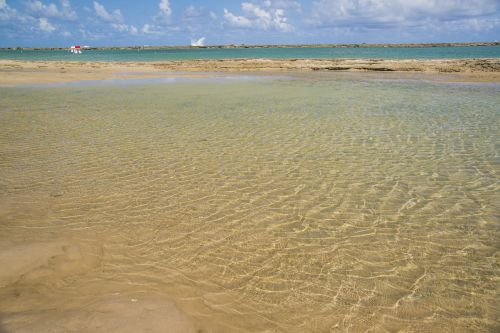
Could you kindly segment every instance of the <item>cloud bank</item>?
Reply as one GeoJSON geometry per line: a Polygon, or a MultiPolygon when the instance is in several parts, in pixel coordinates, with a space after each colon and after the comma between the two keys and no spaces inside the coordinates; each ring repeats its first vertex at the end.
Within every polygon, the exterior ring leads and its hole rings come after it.
{"type": "Polygon", "coordinates": [[[254,28],[264,30],[270,30],[272,29],[284,32],[288,32],[293,31],[293,26],[288,23],[288,19],[285,15],[285,8],[274,8],[272,1],[265,1],[263,5],[247,2],[242,2],[241,7],[243,14],[241,15],[235,15],[224,7],[224,16],[227,26],[237,28],[254,28]]]}
{"type": "Polygon", "coordinates": [[[98,42],[106,45],[121,44],[189,44],[204,36],[214,44],[249,43],[327,43],[466,41],[491,41],[497,39],[500,28],[500,0],[296,0],[237,0],[233,1],[189,0],[147,0],[140,2],[116,2],[114,9],[104,0],[89,0],[85,3],[68,0],[0,0],[0,47],[15,44],[38,45],[44,43],[52,45],[83,39],[98,42]]]}

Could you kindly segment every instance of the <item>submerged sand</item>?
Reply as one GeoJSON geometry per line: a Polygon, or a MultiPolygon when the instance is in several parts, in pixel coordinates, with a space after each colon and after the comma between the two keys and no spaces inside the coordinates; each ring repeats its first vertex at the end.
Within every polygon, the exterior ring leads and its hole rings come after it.
{"type": "Polygon", "coordinates": [[[0,60],[0,86],[23,84],[67,82],[85,80],[99,80],[115,78],[125,79],[132,77],[150,77],[170,75],[174,72],[191,72],[193,76],[206,76],[208,72],[308,72],[312,71],[331,72],[359,72],[431,74],[447,74],[447,80],[459,81],[495,82],[500,81],[500,59],[447,59],[413,60],[350,59],[287,59],[283,60],[269,59],[242,59],[167,61],[163,62],[89,62],[67,61],[34,61],[0,60]]]}
{"type": "Polygon", "coordinates": [[[135,332],[194,333],[202,331],[164,295],[148,292],[111,281],[86,282],[84,287],[76,285],[71,286],[77,290],[81,288],[85,297],[79,295],[73,299],[66,297],[64,308],[60,308],[58,291],[47,292],[47,286],[57,281],[59,287],[64,288],[67,282],[75,283],[77,277],[98,269],[100,264],[99,253],[91,253],[84,247],[74,243],[62,241],[0,241],[0,286],[3,312],[0,317],[0,332],[117,332],[135,332]]]}
{"type": "MultiPolygon", "coordinates": [[[[499,101],[492,88],[462,88],[458,85],[437,85],[426,82],[322,81],[316,72],[305,80],[164,86],[57,88],[41,89],[3,88],[0,96],[0,332],[341,332],[390,331],[423,332],[497,331],[500,326],[496,298],[498,294],[498,180],[495,161],[499,101]]],[[[165,76],[165,71],[174,70],[259,70],[256,62],[280,72],[279,61],[253,60],[201,62],[167,64],[30,62],[1,61],[0,83],[15,84],[165,76]]],[[[479,71],[479,65],[455,77],[467,80],[493,80],[499,71],[479,71]]],[[[295,68],[299,73],[314,71],[313,67],[295,68]]],[[[184,76],[203,77],[213,75],[194,72],[184,76]]]]}

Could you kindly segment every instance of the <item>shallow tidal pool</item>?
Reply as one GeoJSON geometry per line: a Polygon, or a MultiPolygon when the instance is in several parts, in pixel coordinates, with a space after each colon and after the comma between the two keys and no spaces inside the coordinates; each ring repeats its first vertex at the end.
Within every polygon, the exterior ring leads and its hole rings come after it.
{"type": "MultiPolygon", "coordinates": [[[[0,270],[0,332],[37,332],[97,331],[104,326],[110,309],[134,317],[109,298],[122,297],[139,306],[153,297],[167,297],[203,332],[492,332],[500,330],[500,200],[499,191],[500,85],[431,83],[421,80],[376,80],[307,75],[290,79],[174,82],[159,84],[0,88],[0,262],[7,263],[0,270]]],[[[140,326],[140,316],[132,321],[140,326]]]]}

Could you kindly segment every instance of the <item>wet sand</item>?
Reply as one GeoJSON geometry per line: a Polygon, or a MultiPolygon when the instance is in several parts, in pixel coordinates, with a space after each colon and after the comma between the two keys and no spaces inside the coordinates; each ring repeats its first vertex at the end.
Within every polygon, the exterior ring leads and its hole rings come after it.
{"type": "Polygon", "coordinates": [[[207,72],[265,72],[269,73],[276,72],[280,73],[287,72],[361,72],[387,73],[420,75],[430,77],[434,74],[440,74],[444,80],[462,82],[500,82],[500,59],[425,60],[376,60],[354,59],[302,59],[282,60],[260,59],[237,59],[232,60],[167,61],[163,62],[80,62],[58,61],[32,61],[0,60],[0,86],[9,86],[21,84],[68,82],[86,80],[123,79],[138,77],[179,76],[175,72],[184,72],[183,77],[207,77],[207,72]]]}

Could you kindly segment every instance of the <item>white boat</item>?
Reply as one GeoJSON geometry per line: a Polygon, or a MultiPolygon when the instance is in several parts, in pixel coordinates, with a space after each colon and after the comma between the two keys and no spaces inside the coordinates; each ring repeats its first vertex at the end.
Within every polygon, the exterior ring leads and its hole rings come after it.
{"type": "Polygon", "coordinates": [[[80,54],[82,53],[81,48],[81,46],[79,45],[74,45],[76,46],[71,46],[70,48],[70,52],[74,54],[80,54]]]}

